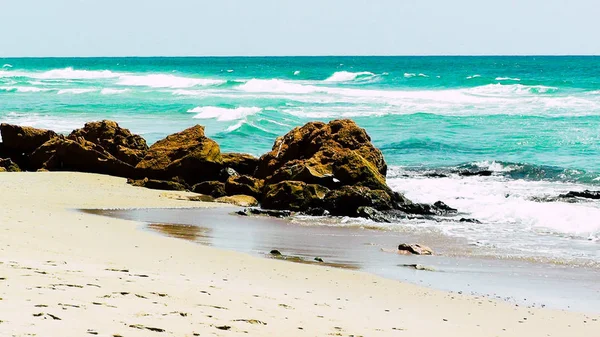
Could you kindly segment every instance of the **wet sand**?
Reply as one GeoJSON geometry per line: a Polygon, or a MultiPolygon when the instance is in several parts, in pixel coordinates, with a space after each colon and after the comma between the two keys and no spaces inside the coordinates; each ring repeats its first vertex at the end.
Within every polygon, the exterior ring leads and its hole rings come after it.
{"type": "Polygon", "coordinates": [[[96,214],[149,223],[146,228],[165,235],[219,248],[247,253],[257,256],[273,258],[269,251],[276,249],[289,256],[297,257],[296,262],[316,264],[315,258],[321,258],[329,266],[357,269],[388,278],[453,292],[492,298],[527,307],[546,307],[584,312],[600,312],[600,270],[562,265],[474,256],[478,247],[469,246],[463,240],[441,236],[433,233],[428,235],[360,228],[329,226],[309,226],[309,219],[304,219],[300,222],[264,217],[240,217],[229,209],[180,209],[162,210],[136,210],[90,211],[96,214]],[[414,243],[418,242],[428,245],[436,250],[436,256],[410,256],[391,253],[399,243],[414,243]],[[416,270],[412,265],[417,265],[426,270],[416,270]]]}
{"type": "MultiPolygon", "coordinates": [[[[307,265],[256,257],[246,254],[210,247],[144,230],[140,222],[81,213],[74,209],[199,208],[210,206],[204,203],[184,201],[190,193],[155,191],[128,186],[124,179],[91,174],[61,173],[0,173],[0,230],[2,241],[0,248],[0,336],[118,336],[368,336],[511,336],[594,336],[600,329],[599,315],[547,309],[526,308],[475,296],[453,294],[384,278],[355,270],[307,265]]],[[[201,238],[204,234],[200,231],[193,235],[201,238]]]]}

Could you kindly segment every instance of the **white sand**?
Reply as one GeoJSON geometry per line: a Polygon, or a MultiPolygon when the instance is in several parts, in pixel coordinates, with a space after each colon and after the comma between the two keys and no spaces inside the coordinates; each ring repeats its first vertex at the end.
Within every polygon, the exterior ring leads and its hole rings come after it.
{"type": "Polygon", "coordinates": [[[138,223],[85,214],[72,210],[79,208],[196,207],[214,205],[176,199],[191,194],[148,190],[127,186],[124,179],[97,175],[73,173],[0,173],[0,336],[154,336],[168,335],[179,336],[362,336],[600,336],[599,316],[541,309],[529,309],[502,302],[446,293],[381,278],[364,273],[257,258],[238,253],[223,251],[141,230],[138,223]]]}

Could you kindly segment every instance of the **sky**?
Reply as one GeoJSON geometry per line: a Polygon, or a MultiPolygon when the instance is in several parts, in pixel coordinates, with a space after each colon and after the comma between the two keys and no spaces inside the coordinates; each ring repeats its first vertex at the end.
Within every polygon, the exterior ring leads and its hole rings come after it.
{"type": "Polygon", "coordinates": [[[600,54],[600,21],[597,17],[600,12],[600,1],[596,0],[318,0],[37,0],[0,0],[0,57],[78,56],[239,56],[310,55],[531,55],[600,54]]]}

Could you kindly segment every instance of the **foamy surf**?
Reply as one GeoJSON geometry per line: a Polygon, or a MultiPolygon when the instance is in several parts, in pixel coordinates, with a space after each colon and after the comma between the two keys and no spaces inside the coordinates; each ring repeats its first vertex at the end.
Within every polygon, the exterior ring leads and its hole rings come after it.
{"type": "Polygon", "coordinates": [[[117,84],[124,86],[142,86],[154,88],[189,88],[199,86],[214,86],[226,83],[224,80],[208,79],[184,77],[164,74],[151,74],[149,75],[132,75],[120,76],[117,84]]]}
{"type": "Polygon", "coordinates": [[[207,107],[197,107],[187,111],[191,113],[197,113],[194,117],[196,119],[215,119],[218,121],[231,121],[245,118],[245,117],[256,114],[262,111],[263,109],[256,107],[221,108],[223,107],[205,106],[207,107]]]}
{"type": "Polygon", "coordinates": [[[328,78],[323,81],[326,82],[348,82],[358,80],[370,79],[376,76],[374,73],[368,72],[356,72],[340,71],[336,72],[328,78]]]}

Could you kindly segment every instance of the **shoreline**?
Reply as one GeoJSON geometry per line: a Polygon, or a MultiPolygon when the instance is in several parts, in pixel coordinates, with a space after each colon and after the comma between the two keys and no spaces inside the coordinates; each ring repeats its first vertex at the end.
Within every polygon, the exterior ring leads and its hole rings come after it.
{"type": "Polygon", "coordinates": [[[529,309],[491,300],[434,290],[386,279],[360,272],[267,260],[140,231],[138,222],[91,216],[72,210],[84,208],[114,208],[207,207],[206,203],[176,200],[193,193],[158,191],[128,186],[124,179],[92,174],[59,172],[55,173],[0,173],[1,196],[0,230],[6,243],[0,250],[0,281],[5,287],[0,288],[0,330],[21,337],[27,334],[73,336],[88,334],[134,336],[146,336],[155,332],[178,336],[212,333],[218,336],[265,335],[310,336],[320,335],[406,336],[538,336],[591,335],[600,328],[599,316],[546,309],[529,309]]]}

